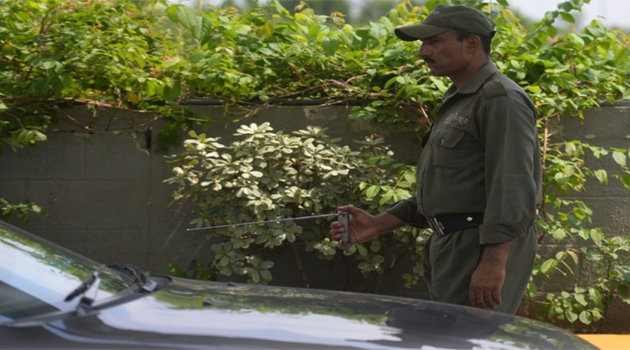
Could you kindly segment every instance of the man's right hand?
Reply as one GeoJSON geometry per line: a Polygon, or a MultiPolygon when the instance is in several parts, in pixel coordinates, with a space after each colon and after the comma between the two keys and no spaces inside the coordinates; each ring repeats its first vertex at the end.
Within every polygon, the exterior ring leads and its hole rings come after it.
{"type": "MultiPolygon", "coordinates": [[[[340,211],[347,211],[350,213],[349,222],[350,233],[348,243],[344,244],[340,243],[337,245],[341,249],[345,249],[356,243],[367,241],[376,237],[382,234],[390,232],[395,229],[404,225],[403,221],[388,213],[384,213],[374,216],[361,209],[350,205],[337,208],[340,211]]],[[[344,228],[342,223],[338,221],[331,222],[329,234],[334,241],[340,241],[344,228]]]]}

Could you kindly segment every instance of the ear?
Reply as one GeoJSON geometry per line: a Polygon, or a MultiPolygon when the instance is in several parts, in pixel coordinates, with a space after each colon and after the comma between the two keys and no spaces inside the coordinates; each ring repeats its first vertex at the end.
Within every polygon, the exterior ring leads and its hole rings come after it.
{"type": "Polygon", "coordinates": [[[469,35],[465,40],[466,49],[471,53],[472,53],[476,50],[481,48],[481,40],[479,36],[475,35],[469,35]]]}

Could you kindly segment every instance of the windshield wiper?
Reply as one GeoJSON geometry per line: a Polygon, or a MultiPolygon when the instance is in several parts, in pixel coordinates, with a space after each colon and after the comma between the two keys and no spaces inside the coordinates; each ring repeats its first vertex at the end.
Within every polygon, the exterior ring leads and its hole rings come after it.
{"type": "Polygon", "coordinates": [[[76,309],[76,313],[81,316],[86,314],[92,309],[92,305],[96,297],[101,280],[99,275],[105,267],[105,265],[100,265],[98,269],[92,273],[90,277],[81,283],[80,285],[67,295],[64,301],[68,302],[72,300],[81,295],[82,297],[77,305],[76,309]],[[90,289],[94,289],[93,294],[91,297],[87,295],[90,289]]]}
{"type": "Polygon", "coordinates": [[[141,270],[133,265],[125,264],[111,264],[107,266],[112,269],[123,273],[131,277],[141,288],[140,292],[149,293],[155,290],[158,285],[158,283],[148,278],[146,274],[141,270]]]}
{"type": "MultiPolygon", "coordinates": [[[[134,292],[147,293],[151,293],[159,287],[159,283],[151,279],[141,270],[133,265],[121,264],[114,264],[112,265],[101,265],[85,280],[65,297],[64,301],[69,302],[80,296],[82,296],[76,307],[74,314],[78,316],[84,316],[93,310],[93,308],[100,308],[117,304],[124,300],[130,300],[127,298],[135,293],[104,303],[93,305],[101,282],[100,274],[108,267],[116,271],[123,273],[132,279],[134,284],[139,287],[134,292]]],[[[73,314],[69,311],[57,311],[53,312],[34,316],[12,322],[2,324],[3,326],[16,327],[24,327],[41,324],[55,319],[67,317],[73,314]]]]}

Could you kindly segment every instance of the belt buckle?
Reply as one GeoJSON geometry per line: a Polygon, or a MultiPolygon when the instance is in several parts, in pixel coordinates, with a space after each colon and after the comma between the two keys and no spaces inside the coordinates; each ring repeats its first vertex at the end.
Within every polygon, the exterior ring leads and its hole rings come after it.
{"type": "Polygon", "coordinates": [[[436,218],[428,218],[427,221],[429,225],[437,235],[441,236],[445,235],[444,228],[443,224],[436,218]]]}

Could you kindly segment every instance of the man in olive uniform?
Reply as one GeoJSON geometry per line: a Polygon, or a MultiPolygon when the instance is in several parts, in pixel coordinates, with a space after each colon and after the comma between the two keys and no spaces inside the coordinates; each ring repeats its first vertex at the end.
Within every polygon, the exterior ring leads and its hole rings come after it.
{"type": "MultiPolygon", "coordinates": [[[[494,22],[479,10],[462,6],[437,6],[423,23],[396,29],[396,36],[405,41],[423,40],[419,55],[426,63],[432,75],[449,77],[453,83],[443,96],[443,103],[424,142],[417,171],[417,192],[415,197],[398,202],[385,212],[375,216],[352,206],[338,208],[350,212],[350,242],[338,246],[344,248],[389,232],[406,224],[433,228],[433,233],[426,244],[423,258],[424,274],[432,299],[443,302],[479,307],[513,314],[517,311],[533,268],[536,249],[536,234],[534,226],[536,207],[542,199],[541,180],[541,166],[535,106],[519,86],[499,72],[490,59],[490,45],[494,32],[494,22]]],[[[332,222],[330,233],[334,240],[339,240],[344,229],[340,222],[332,222]]]]}

